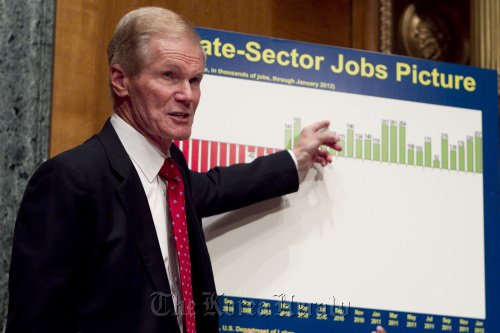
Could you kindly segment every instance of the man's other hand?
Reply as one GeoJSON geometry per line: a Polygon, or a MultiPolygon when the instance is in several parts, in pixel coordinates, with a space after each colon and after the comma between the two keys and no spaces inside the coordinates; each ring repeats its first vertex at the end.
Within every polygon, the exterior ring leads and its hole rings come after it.
{"type": "Polygon", "coordinates": [[[373,333],[387,333],[385,329],[381,326],[377,326],[376,331],[371,332],[373,333]]]}

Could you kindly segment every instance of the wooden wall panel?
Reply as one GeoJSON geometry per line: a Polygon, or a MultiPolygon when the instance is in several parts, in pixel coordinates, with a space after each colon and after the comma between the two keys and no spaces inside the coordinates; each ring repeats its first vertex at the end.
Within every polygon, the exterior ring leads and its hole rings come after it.
{"type": "Polygon", "coordinates": [[[306,1],[300,0],[294,0],[282,1],[276,0],[273,5],[273,37],[283,38],[293,40],[346,47],[350,47],[351,13],[351,0],[310,0],[306,1]]]}
{"type": "Polygon", "coordinates": [[[112,113],[112,105],[109,97],[106,47],[118,21],[127,12],[141,6],[163,6],[186,16],[197,26],[343,47],[366,47],[367,41],[374,36],[366,34],[366,28],[353,30],[353,24],[363,25],[367,16],[378,18],[378,8],[367,4],[378,4],[378,0],[57,0],[50,155],[52,156],[79,144],[97,132],[112,113]],[[363,42],[353,42],[353,38],[363,39],[363,42]],[[376,12],[365,12],[377,8],[376,12]]]}
{"type": "Polygon", "coordinates": [[[352,21],[351,25],[352,29],[351,43],[350,47],[352,48],[370,51],[379,51],[379,14],[379,0],[352,0],[352,21]]]}
{"type": "Polygon", "coordinates": [[[51,143],[50,152],[51,156],[75,146],[81,143],[91,135],[98,132],[104,121],[111,113],[111,105],[107,88],[106,38],[108,38],[110,28],[107,27],[105,14],[98,0],[57,1],[53,86],[52,102],[51,143]]]}

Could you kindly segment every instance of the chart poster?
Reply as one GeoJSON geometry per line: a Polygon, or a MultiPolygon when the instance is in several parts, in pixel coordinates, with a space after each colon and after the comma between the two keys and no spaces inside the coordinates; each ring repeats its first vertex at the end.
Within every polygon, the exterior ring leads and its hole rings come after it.
{"type": "Polygon", "coordinates": [[[239,332],[253,328],[270,333],[341,332],[370,332],[379,324],[391,332],[500,332],[500,277],[498,96],[496,72],[477,68],[376,53],[198,28],[207,57],[201,100],[191,138],[178,143],[192,170],[203,172],[213,167],[250,162],[258,157],[294,147],[304,127],[322,119],[331,121],[328,130],[341,136],[342,152],[331,151],[333,163],[324,168],[318,167],[311,169],[298,192],[204,220],[204,226],[219,295],[218,304],[206,304],[208,310],[219,311],[222,332],[239,332]]]}

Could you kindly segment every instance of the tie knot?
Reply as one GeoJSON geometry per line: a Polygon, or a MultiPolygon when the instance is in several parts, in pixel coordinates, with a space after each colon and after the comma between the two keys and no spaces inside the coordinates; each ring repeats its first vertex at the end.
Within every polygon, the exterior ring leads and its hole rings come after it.
{"type": "Polygon", "coordinates": [[[159,174],[170,182],[173,181],[177,183],[179,183],[181,179],[181,175],[176,163],[175,163],[171,157],[170,157],[165,160],[163,165],[161,169],[160,170],[159,174]]]}

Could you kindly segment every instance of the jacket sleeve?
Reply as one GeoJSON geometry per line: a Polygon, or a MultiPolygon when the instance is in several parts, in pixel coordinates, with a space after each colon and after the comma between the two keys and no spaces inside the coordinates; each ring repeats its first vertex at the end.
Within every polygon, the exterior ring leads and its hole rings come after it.
{"type": "Polygon", "coordinates": [[[31,179],[24,194],[15,226],[9,284],[10,301],[6,332],[76,332],[76,303],[80,296],[79,281],[84,273],[78,270],[81,265],[83,240],[81,226],[91,212],[86,207],[88,198],[86,180],[77,170],[55,160],[50,160],[39,168],[31,179]]]}
{"type": "Polygon", "coordinates": [[[227,167],[217,167],[205,173],[191,172],[191,185],[193,200],[195,204],[196,210],[201,217],[209,216],[240,208],[261,201],[287,194],[298,190],[299,182],[296,166],[288,151],[283,151],[270,155],[257,158],[253,162],[245,164],[238,164],[227,167]]]}

